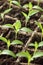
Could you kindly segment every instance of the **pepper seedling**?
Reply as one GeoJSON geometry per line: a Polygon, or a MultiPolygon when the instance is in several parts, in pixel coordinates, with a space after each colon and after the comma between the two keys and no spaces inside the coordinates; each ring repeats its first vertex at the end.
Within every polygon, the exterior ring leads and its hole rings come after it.
{"type": "Polygon", "coordinates": [[[4,18],[5,14],[9,13],[12,9],[13,8],[8,8],[10,9],[7,9],[3,12],[0,14],[0,16],[4,22],[4,18]]]}
{"type": "Polygon", "coordinates": [[[15,39],[17,39],[17,34],[20,30],[22,33],[22,31],[27,33],[31,32],[30,33],[33,31],[29,28],[25,27],[21,27],[21,22],[22,21],[18,20],[16,22],[12,24],[8,24],[2,25],[0,27],[4,29],[10,28],[14,30],[15,34],[15,39]]]}
{"type": "Polygon", "coordinates": [[[35,22],[36,24],[40,29],[42,33],[41,39],[42,41],[43,33],[43,27],[41,23],[36,21],[35,22]]]}
{"type": "Polygon", "coordinates": [[[37,52],[38,48],[43,46],[43,41],[39,42],[38,44],[38,42],[32,43],[29,44],[30,47],[34,47],[35,49],[34,54],[37,52]]]}
{"type": "Polygon", "coordinates": [[[43,56],[43,52],[36,52],[34,55],[34,52],[32,56],[28,51],[22,51],[16,54],[16,56],[20,57],[24,57],[28,59],[28,65],[30,65],[31,61],[33,61],[35,59],[39,57],[42,57],[43,56]]]}
{"type": "Polygon", "coordinates": [[[39,10],[35,10],[34,11],[33,6],[31,2],[28,4],[26,4],[23,6],[24,8],[27,7],[29,8],[29,10],[28,14],[27,14],[23,12],[21,13],[24,15],[25,19],[25,26],[27,26],[27,23],[30,18],[30,17],[39,12],[39,10]]]}
{"type": "Polygon", "coordinates": [[[13,45],[18,45],[18,44],[22,45],[24,43],[22,41],[18,40],[14,40],[11,42],[8,38],[8,40],[4,37],[0,36],[0,40],[1,40],[7,44],[7,46],[8,50],[10,46],[13,45]]]}
{"type": "Polygon", "coordinates": [[[8,0],[9,4],[9,7],[11,7],[11,4],[15,4],[16,6],[21,7],[20,2],[19,1],[9,0],[8,0]]]}

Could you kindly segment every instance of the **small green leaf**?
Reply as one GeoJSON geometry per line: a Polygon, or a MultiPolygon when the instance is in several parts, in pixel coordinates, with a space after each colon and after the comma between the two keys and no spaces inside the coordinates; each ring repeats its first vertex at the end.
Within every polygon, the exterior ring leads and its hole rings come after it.
{"type": "Polygon", "coordinates": [[[39,12],[39,10],[31,10],[28,15],[28,16],[32,17],[31,16],[39,12]]]}
{"type": "Polygon", "coordinates": [[[21,57],[26,57],[27,59],[31,57],[30,53],[27,51],[25,52],[24,51],[17,53],[16,56],[21,57]]]}
{"type": "Polygon", "coordinates": [[[2,25],[3,30],[4,29],[11,28],[13,29],[13,28],[12,24],[4,24],[6,25],[2,25]]]}
{"type": "Polygon", "coordinates": [[[15,58],[16,58],[16,56],[12,51],[8,50],[3,50],[0,54],[1,55],[9,55],[15,58]]]}
{"type": "Polygon", "coordinates": [[[21,13],[23,14],[25,18],[27,18],[27,14],[23,12],[21,13]]]}
{"type": "Polygon", "coordinates": [[[27,4],[23,5],[23,8],[28,8],[29,6],[30,5],[27,4]]]}
{"type": "Polygon", "coordinates": [[[42,40],[39,44],[39,47],[42,47],[43,46],[43,42],[42,40]]]}
{"type": "Polygon", "coordinates": [[[31,44],[27,45],[32,47],[33,46],[34,48],[34,43],[29,43],[31,44]]]}
{"type": "Polygon", "coordinates": [[[1,40],[6,43],[7,43],[7,39],[4,37],[0,36],[0,40],[1,40]]]}
{"type": "Polygon", "coordinates": [[[36,52],[33,57],[34,58],[42,57],[43,56],[43,52],[36,52]]]}
{"type": "Polygon", "coordinates": [[[27,32],[31,32],[33,31],[29,28],[24,27],[20,29],[22,31],[27,32]]]}
{"type": "Polygon", "coordinates": [[[38,27],[42,30],[43,27],[42,26],[40,22],[35,21],[36,25],[38,25],[38,27]]]}
{"type": "Polygon", "coordinates": [[[13,9],[11,8],[6,10],[3,12],[4,15],[8,13],[13,9]]]}
{"type": "Polygon", "coordinates": [[[43,11],[43,9],[42,8],[38,6],[34,6],[33,8],[38,10],[43,11]]]}
{"type": "Polygon", "coordinates": [[[23,44],[23,42],[19,40],[13,40],[11,44],[12,45],[17,45],[15,44],[19,45],[17,44],[23,44]]]}
{"type": "Polygon", "coordinates": [[[17,33],[20,29],[21,27],[21,24],[20,20],[17,20],[13,25],[15,28],[17,33]]]}
{"type": "Polygon", "coordinates": [[[12,1],[12,3],[18,6],[20,6],[20,3],[17,1],[12,1]]]}
{"type": "Polygon", "coordinates": [[[33,6],[31,2],[29,2],[29,6],[28,4],[30,10],[31,10],[33,6]]]}

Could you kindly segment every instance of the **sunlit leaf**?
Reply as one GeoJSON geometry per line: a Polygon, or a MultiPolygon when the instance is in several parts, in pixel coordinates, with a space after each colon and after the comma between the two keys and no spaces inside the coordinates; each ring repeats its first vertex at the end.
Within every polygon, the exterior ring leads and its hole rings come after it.
{"type": "Polygon", "coordinates": [[[31,10],[28,15],[29,16],[31,16],[39,12],[39,10],[31,10]]]}
{"type": "Polygon", "coordinates": [[[29,6],[28,4],[30,10],[31,10],[33,6],[31,2],[29,2],[29,6]]]}
{"type": "Polygon", "coordinates": [[[19,45],[23,44],[23,42],[19,40],[13,40],[11,44],[12,45],[21,44],[19,45]]]}
{"type": "Polygon", "coordinates": [[[6,24],[1,26],[3,27],[1,28],[7,29],[8,28],[12,28],[13,30],[13,28],[12,24],[6,24]]]}
{"type": "Polygon", "coordinates": [[[3,50],[0,54],[1,55],[9,55],[15,58],[16,58],[16,56],[12,51],[8,50],[3,50]]]}
{"type": "Polygon", "coordinates": [[[10,9],[6,9],[3,13],[4,15],[8,13],[13,9],[11,7],[10,9]]]}
{"type": "Polygon", "coordinates": [[[20,20],[18,20],[12,25],[15,27],[16,31],[17,33],[21,27],[21,23],[20,20]]]}
{"type": "Polygon", "coordinates": [[[39,44],[39,47],[42,47],[43,46],[43,42],[42,40],[39,44]]]}
{"type": "Polygon", "coordinates": [[[33,8],[38,10],[43,11],[43,9],[42,8],[38,6],[34,6],[33,8]]]}
{"type": "Polygon", "coordinates": [[[22,13],[26,19],[27,15],[27,14],[23,12],[22,13]]]}
{"type": "Polygon", "coordinates": [[[31,43],[27,46],[33,46],[34,48],[34,43],[31,43]]]}
{"type": "Polygon", "coordinates": [[[31,57],[30,53],[27,51],[25,52],[23,51],[18,53],[17,52],[16,56],[21,57],[26,57],[28,59],[32,58],[31,57]]]}
{"type": "Polygon", "coordinates": [[[42,31],[42,26],[40,22],[35,21],[36,25],[38,25],[38,26],[42,31]]]}
{"type": "Polygon", "coordinates": [[[18,6],[20,6],[20,3],[17,1],[12,1],[12,3],[18,6]]]}
{"type": "Polygon", "coordinates": [[[43,56],[43,52],[36,52],[33,57],[34,58],[42,57],[43,56]]]}
{"type": "Polygon", "coordinates": [[[24,7],[22,8],[28,8],[29,7],[28,4],[26,4],[22,6],[24,7]]]}
{"type": "Polygon", "coordinates": [[[33,31],[29,28],[24,27],[20,29],[22,30],[21,31],[27,32],[31,32],[33,31]]]}
{"type": "Polygon", "coordinates": [[[7,39],[4,37],[0,36],[0,40],[6,43],[7,43],[7,39]]]}

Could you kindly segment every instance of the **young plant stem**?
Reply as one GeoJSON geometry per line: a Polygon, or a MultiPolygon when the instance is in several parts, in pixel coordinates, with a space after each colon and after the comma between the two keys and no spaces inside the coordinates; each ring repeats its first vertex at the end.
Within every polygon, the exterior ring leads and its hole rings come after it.
{"type": "Polygon", "coordinates": [[[38,5],[37,3],[38,7],[40,3],[40,0],[38,0],[38,5]]]}
{"type": "Polygon", "coordinates": [[[29,59],[28,61],[28,65],[30,65],[29,59]]]}
{"type": "Polygon", "coordinates": [[[17,38],[17,33],[15,33],[15,41],[17,38]]]}
{"type": "Polygon", "coordinates": [[[25,27],[27,27],[27,20],[25,23],[25,27]]]}

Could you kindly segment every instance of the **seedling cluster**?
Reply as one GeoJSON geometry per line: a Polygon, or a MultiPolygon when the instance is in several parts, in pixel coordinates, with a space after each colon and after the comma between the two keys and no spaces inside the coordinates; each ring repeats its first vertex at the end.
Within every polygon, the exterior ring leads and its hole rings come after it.
{"type": "MultiPolygon", "coordinates": [[[[0,17],[4,23],[5,15],[9,14],[13,9],[13,7],[14,6],[17,6],[18,10],[19,9],[23,8],[21,9],[27,9],[28,11],[28,13],[26,13],[23,11],[22,10],[20,14],[24,17],[25,17],[24,23],[26,24],[23,26],[22,27],[22,23],[20,19],[19,19],[15,21],[14,22],[13,24],[9,23],[0,25],[0,28],[4,30],[8,30],[6,29],[10,30],[16,34],[14,35],[15,39],[13,41],[9,39],[8,39],[5,37],[0,35],[0,41],[5,42],[3,43],[7,45],[7,49],[3,50],[0,50],[0,56],[3,55],[8,55],[14,57],[12,58],[16,58],[21,57],[19,58],[23,57],[27,58],[28,62],[28,65],[30,65],[31,61],[33,61],[35,59],[43,56],[43,52],[42,51],[38,51],[38,48],[43,47],[43,40],[40,41],[42,42],[38,42],[36,41],[33,43],[30,42],[28,45],[28,47],[33,47],[34,49],[34,50],[31,55],[30,52],[27,50],[23,50],[17,53],[15,53],[9,49],[10,47],[11,46],[15,46],[15,45],[19,46],[17,45],[24,46],[24,42],[20,40],[18,40],[18,35],[20,31],[23,32],[25,32],[27,34],[33,34],[34,35],[34,33],[32,32],[34,32],[31,28],[27,26],[27,22],[29,25],[30,19],[31,17],[40,12],[43,12],[43,9],[39,6],[40,2],[40,0],[38,0],[38,4],[33,6],[34,5],[30,2],[26,4],[22,5],[21,6],[20,0],[16,1],[17,0],[7,0],[8,5],[9,3],[9,8],[5,10],[1,13],[0,12],[0,17]],[[13,6],[12,6],[12,5],[13,5],[13,6]]],[[[42,22],[33,21],[35,22],[35,26],[36,24],[41,31],[42,35],[43,35],[43,27],[41,23],[42,22]]],[[[31,39],[32,37],[34,36],[31,37],[29,38],[31,39]]],[[[11,22],[12,22],[12,21],[11,20],[11,22]]],[[[43,39],[43,36],[42,37],[43,39]]],[[[29,41],[30,41],[31,40],[29,40],[29,41]]],[[[27,41],[27,43],[28,43],[28,42],[27,41]]],[[[26,43],[26,45],[27,45],[27,44],[26,43]]]]}

